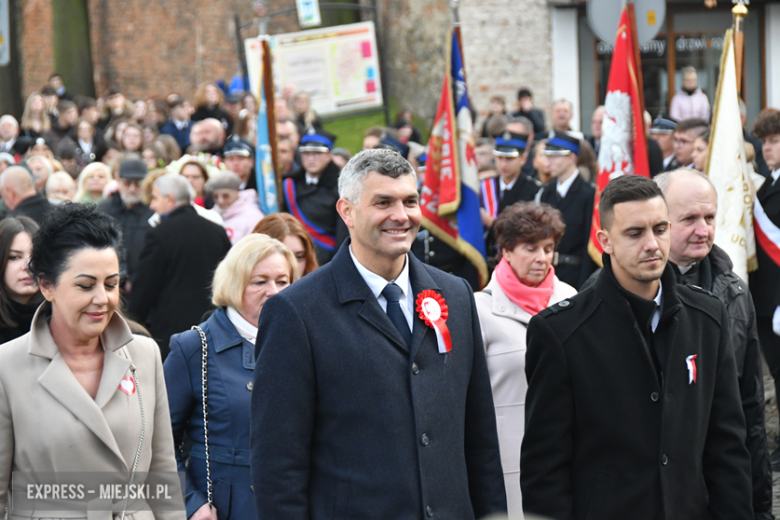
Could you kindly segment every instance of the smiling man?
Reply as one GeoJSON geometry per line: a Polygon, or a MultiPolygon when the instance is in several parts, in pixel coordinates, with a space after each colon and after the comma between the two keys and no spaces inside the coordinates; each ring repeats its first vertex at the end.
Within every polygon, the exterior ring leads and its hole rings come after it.
{"type": "Polygon", "coordinates": [[[258,328],[252,404],[252,480],[259,517],[280,520],[362,520],[368,518],[399,520],[432,518],[471,520],[507,510],[490,383],[472,290],[465,281],[419,262],[409,251],[422,219],[413,167],[394,150],[374,149],[360,152],[347,163],[339,180],[338,212],[351,233],[331,262],[267,301],[258,328]]]}
{"type": "Polygon", "coordinates": [[[596,518],[600,520],[702,518],[718,519],[753,519],[749,455],[744,443],[745,427],[725,307],[706,291],[677,284],[672,266],[667,265],[671,239],[669,214],[662,192],[652,180],[631,174],[611,181],[601,194],[599,212],[603,228],[597,232],[605,264],[593,287],[536,315],[528,325],[526,370],[529,386],[526,401],[526,429],[521,452],[521,483],[524,511],[560,520],[596,518]]]}

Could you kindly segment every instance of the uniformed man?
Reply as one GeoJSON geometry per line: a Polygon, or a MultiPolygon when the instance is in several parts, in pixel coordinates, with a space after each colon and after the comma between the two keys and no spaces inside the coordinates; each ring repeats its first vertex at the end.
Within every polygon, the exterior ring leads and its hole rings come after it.
{"type": "Polygon", "coordinates": [[[330,261],[335,253],[337,225],[339,218],[336,209],[338,198],[338,184],[339,168],[332,162],[330,154],[335,136],[325,133],[322,129],[318,132],[312,130],[301,138],[299,150],[301,154],[302,166],[289,175],[283,182],[283,189],[285,210],[297,218],[307,230],[314,242],[318,263],[322,265],[330,261]]]}
{"type": "Polygon", "coordinates": [[[227,169],[237,174],[241,180],[241,189],[252,189],[257,190],[257,183],[255,173],[254,147],[250,144],[242,139],[240,135],[234,134],[228,138],[222,153],[222,161],[227,169]]]}
{"type": "MultiPolygon", "coordinates": [[[[765,110],[759,115],[754,125],[754,135],[762,141],[762,149],[765,161],[771,173],[758,191],[753,212],[756,224],[758,269],[750,274],[750,288],[755,306],[759,338],[767,363],[774,378],[777,395],[780,395],[780,314],[780,257],[778,253],[777,232],[780,227],[780,150],[780,112],[765,110]]],[[[780,472],[780,448],[772,454],[772,469],[780,472]]]]}
{"type": "Polygon", "coordinates": [[[542,185],[539,181],[523,175],[521,171],[527,159],[527,136],[507,131],[496,138],[493,153],[499,176],[482,180],[480,184],[481,198],[481,216],[484,227],[488,230],[486,244],[489,256],[495,255],[496,251],[492,231],[492,227],[497,217],[503,209],[517,202],[534,200],[542,185]]]}
{"type": "Polygon", "coordinates": [[[660,114],[653,122],[650,131],[650,137],[657,142],[661,150],[663,157],[663,171],[670,171],[681,167],[675,157],[673,137],[677,123],[665,114],[660,114]]]}
{"type": "Polygon", "coordinates": [[[652,180],[634,174],[614,178],[601,193],[599,210],[602,227],[598,232],[604,266],[593,287],[540,312],[528,323],[526,369],[528,388],[520,473],[524,513],[562,520],[593,518],[601,520],[648,519],[753,519],[749,455],[745,445],[745,425],[726,309],[718,299],[704,290],[677,284],[673,268],[667,264],[671,241],[668,210],[661,190],[652,180]]]}
{"type": "Polygon", "coordinates": [[[553,261],[558,278],[579,290],[587,278],[596,268],[587,251],[591,228],[595,190],[595,186],[580,175],[577,165],[581,140],[579,136],[572,132],[552,131],[542,152],[547,157],[549,162],[552,180],[545,185],[539,196],[539,202],[550,204],[561,212],[566,228],[553,261]]]}

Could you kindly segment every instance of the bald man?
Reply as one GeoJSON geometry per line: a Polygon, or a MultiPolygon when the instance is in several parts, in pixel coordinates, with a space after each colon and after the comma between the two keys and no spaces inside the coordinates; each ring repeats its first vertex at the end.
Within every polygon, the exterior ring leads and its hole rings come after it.
{"type": "Polygon", "coordinates": [[[196,123],[197,129],[194,127],[190,137],[192,147],[199,151],[205,152],[214,155],[220,154],[225,143],[225,130],[222,124],[219,120],[212,118],[208,118],[196,123]]]}
{"type": "Polygon", "coordinates": [[[37,193],[31,173],[23,167],[17,166],[10,166],[0,176],[0,190],[3,200],[10,211],[10,216],[26,216],[31,218],[40,225],[45,215],[51,210],[52,206],[44,196],[37,193]]]}
{"type": "Polygon", "coordinates": [[[732,271],[733,264],[725,251],[714,244],[717,207],[717,193],[709,178],[698,171],[682,168],[659,175],[654,179],[663,192],[667,202],[671,224],[671,243],[669,259],[679,283],[701,287],[712,293],[725,305],[729,321],[729,328],[738,371],[739,387],[746,424],[745,443],[751,458],[754,519],[771,518],[772,500],[772,474],[764,424],[764,389],[755,309],[747,284],[732,271]]]}

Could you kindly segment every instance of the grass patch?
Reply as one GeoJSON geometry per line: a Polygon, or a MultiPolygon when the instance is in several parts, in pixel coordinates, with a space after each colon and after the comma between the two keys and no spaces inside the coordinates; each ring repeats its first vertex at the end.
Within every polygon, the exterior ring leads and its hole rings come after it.
{"type": "MultiPolygon", "coordinates": [[[[345,118],[327,122],[323,124],[324,129],[336,135],[337,139],[335,143],[335,147],[345,148],[353,155],[362,149],[363,138],[367,130],[373,126],[385,126],[384,112],[376,112],[378,113],[345,118]]],[[[414,124],[420,129],[423,139],[423,145],[427,144],[430,132],[428,125],[423,119],[414,114],[414,124]]],[[[400,110],[401,106],[397,99],[390,97],[390,108],[391,124],[395,117],[396,113],[400,110]]]]}

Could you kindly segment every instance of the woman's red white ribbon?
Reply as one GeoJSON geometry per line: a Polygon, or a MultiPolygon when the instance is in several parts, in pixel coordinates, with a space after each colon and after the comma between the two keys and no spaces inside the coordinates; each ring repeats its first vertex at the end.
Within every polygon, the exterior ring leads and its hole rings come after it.
{"type": "Polygon", "coordinates": [[[439,294],[432,290],[424,290],[417,296],[416,303],[416,309],[421,319],[429,326],[433,328],[436,334],[439,352],[443,354],[452,351],[452,342],[446,322],[448,315],[448,307],[444,298],[439,294]]]}

